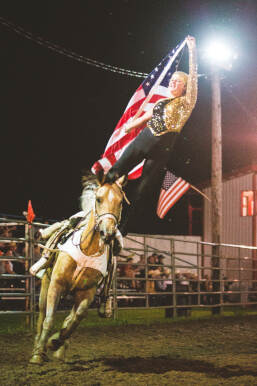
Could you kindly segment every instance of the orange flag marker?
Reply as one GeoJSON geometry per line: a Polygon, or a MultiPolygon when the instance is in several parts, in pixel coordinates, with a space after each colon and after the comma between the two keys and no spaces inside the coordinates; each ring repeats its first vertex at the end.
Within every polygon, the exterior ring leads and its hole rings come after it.
{"type": "Polygon", "coordinates": [[[30,199],[28,203],[27,217],[27,221],[30,223],[32,223],[35,217],[35,213],[34,213],[31,201],[30,199]]]}

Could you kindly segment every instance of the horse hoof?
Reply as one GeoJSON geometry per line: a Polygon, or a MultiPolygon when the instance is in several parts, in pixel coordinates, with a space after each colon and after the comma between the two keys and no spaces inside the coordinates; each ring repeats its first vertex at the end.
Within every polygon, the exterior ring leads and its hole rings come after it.
{"type": "Polygon", "coordinates": [[[66,361],[66,351],[68,347],[68,343],[66,341],[58,350],[54,352],[53,357],[58,360],[64,362],[66,361]]]}
{"type": "Polygon", "coordinates": [[[55,351],[59,349],[63,344],[63,342],[59,339],[60,337],[60,333],[58,332],[54,334],[48,339],[47,345],[47,349],[50,349],[51,351],[55,351]]]}
{"type": "Polygon", "coordinates": [[[51,341],[47,343],[47,348],[51,350],[52,351],[57,351],[63,344],[63,342],[58,339],[51,339],[51,341]]]}
{"type": "Polygon", "coordinates": [[[113,299],[109,298],[106,303],[101,303],[101,304],[98,310],[98,315],[103,318],[111,318],[113,315],[112,300],[113,299]]]}
{"type": "Polygon", "coordinates": [[[98,309],[98,315],[103,318],[105,317],[105,307],[103,303],[102,303],[98,309]]]}
{"type": "Polygon", "coordinates": [[[47,354],[34,354],[29,361],[30,364],[42,365],[44,362],[48,361],[48,359],[46,355],[47,354]]]}

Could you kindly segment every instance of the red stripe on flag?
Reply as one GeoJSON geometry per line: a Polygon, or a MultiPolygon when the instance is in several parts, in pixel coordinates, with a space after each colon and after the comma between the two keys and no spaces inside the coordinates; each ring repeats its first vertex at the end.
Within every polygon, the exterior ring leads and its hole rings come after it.
{"type": "Polygon", "coordinates": [[[163,204],[157,213],[160,218],[162,219],[176,202],[181,198],[190,187],[190,184],[186,183],[175,195],[174,192],[170,192],[168,195],[165,195],[165,204],[163,204]]]}
{"type": "Polygon", "coordinates": [[[180,188],[180,189],[175,192],[170,192],[167,194],[165,194],[164,201],[161,205],[160,208],[160,213],[161,213],[166,210],[166,209],[171,203],[172,207],[177,201],[179,196],[180,199],[180,193],[184,194],[187,189],[189,188],[189,184],[183,184],[180,188]]]}
{"type": "Polygon", "coordinates": [[[179,178],[165,193],[163,198],[162,199],[160,203],[160,210],[162,210],[162,208],[165,204],[166,205],[167,200],[169,200],[179,192],[183,187],[186,183],[187,182],[182,179],[183,178],[179,178]]]}

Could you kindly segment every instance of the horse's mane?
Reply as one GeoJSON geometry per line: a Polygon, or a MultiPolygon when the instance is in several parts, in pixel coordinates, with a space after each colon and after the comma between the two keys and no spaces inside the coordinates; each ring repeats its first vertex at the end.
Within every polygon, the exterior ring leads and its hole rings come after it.
{"type": "Polygon", "coordinates": [[[98,177],[89,170],[85,170],[87,171],[83,171],[83,176],[82,174],[81,180],[83,188],[85,188],[88,184],[95,183],[98,185],[99,185],[98,177]]]}
{"type": "Polygon", "coordinates": [[[83,188],[80,198],[80,202],[81,208],[83,211],[87,213],[91,211],[94,206],[95,200],[95,193],[96,189],[100,186],[99,180],[98,180],[97,176],[90,171],[84,171],[81,179],[83,188]]]}

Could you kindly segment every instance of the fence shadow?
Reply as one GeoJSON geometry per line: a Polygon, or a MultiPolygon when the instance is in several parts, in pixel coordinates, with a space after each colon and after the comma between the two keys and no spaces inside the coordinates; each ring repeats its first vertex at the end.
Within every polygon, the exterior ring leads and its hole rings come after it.
{"type": "Polygon", "coordinates": [[[119,358],[110,358],[104,359],[104,363],[112,368],[121,372],[147,374],[149,373],[162,374],[169,371],[194,372],[207,374],[212,377],[218,377],[227,378],[243,376],[250,376],[257,377],[257,371],[242,368],[241,366],[233,365],[221,367],[217,367],[213,364],[209,362],[201,360],[194,360],[183,358],[174,358],[170,356],[159,356],[161,357],[139,358],[141,357],[119,358]]]}

